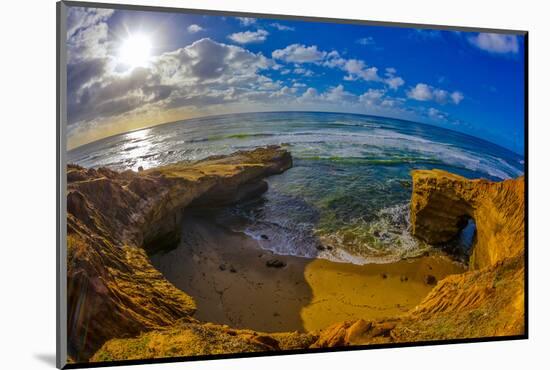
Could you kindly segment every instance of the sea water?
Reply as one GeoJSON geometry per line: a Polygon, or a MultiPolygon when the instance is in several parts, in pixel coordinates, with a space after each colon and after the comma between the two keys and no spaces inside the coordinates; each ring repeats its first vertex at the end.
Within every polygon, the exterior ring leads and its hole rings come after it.
{"type": "Polygon", "coordinates": [[[220,210],[216,215],[218,221],[257,240],[261,247],[277,254],[324,258],[355,263],[385,263],[419,255],[432,248],[410,236],[409,203],[412,188],[410,171],[414,169],[443,169],[469,178],[506,179],[523,175],[524,157],[482,139],[438,127],[402,120],[351,114],[307,112],[272,112],[225,115],[186,120],[109,137],[68,151],[68,161],[87,167],[108,167],[118,170],[149,168],[185,160],[198,160],[212,155],[225,154],[272,144],[282,145],[292,153],[294,165],[286,173],[268,178],[269,190],[261,198],[220,210]]]}

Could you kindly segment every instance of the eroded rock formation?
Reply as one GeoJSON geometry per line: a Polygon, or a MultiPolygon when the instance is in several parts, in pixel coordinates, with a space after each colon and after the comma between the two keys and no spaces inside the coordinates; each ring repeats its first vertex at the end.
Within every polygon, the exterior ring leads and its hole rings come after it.
{"type": "Polygon", "coordinates": [[[427,297],[415,308],[401,317],[386,320],[372,321],[357,320],[336,324],[322,331],[312,347],[329,347],[365,344],[440,340],[521,335],[525,333],[524,268],[524,218],[525,212],[524,177],[498,182],[483,180],[470,180],[439,170],[420,170],[412,172],[413,188],[411,203],[411,221],[414,235],[431,243],[436,244],[452,240],[461,230],[467,216],[476,222],[477,232],[470,261],[470,270],[464,274],[451,275],[439,281],[427,297]]]}
{"type": "Polygon", "coordinates": [[[413,235],[432,244],[447,242],[456,236],[464,226],[468,218],[473,219],[476,225],[476,233],[470,265],[472,269],[487,267],[495,264],[496,262],[522,254],[524,250],[524,178],[495,182],[484,180],[471,180],[440,170],[418,170],[412,172],[413,188],[411,203],[411,222],[413,235]]]}
{"type": "Polygon", "coordinates": [[[208,323],[179,323],[165,330],[150,331],[135,338],[127,339],[114,339],[107,342],[92,356],[91,361],[107,361],[174,357],[259,352],[289,350],[306,348],[317,338],[310,334],[302,334],[297,332],[287,333],[276,333],[264,334],[249,330],[233,329],[227,326],[208,323]]]}
{"type": "Polygon", "coordinates": [[[449,276],[439,281],[427,297],[416,307],[402,316],[372,321],[356,320],[335,324],[317,333],[262,333],[199,322],[191,317],[196,305],[192,298],[172,285],[151,264],[145,251],[172,246],[180,237],[178,227],[182,208],[228,204],[261,194],[267,189],[264,177],[284,171],[292,165],[290,154],[276,146],[227,156],[213,157],[198,162],[177,164],[136,173],[131,171],[120,173],[103,168],[95,170],[70,165],[68,171],[68,254],[69,354],[77,361],[104,361],[128,359],[329,347],[382,343],[424,341],[524,334],[524,177],[497,183],[484,180],[470,180],[442,171],[413,171],[413,193],[411,201],[411,219],[415,236],[435,244],[450,240],[459,233],[467,217],[476,221],[477,231],[469,272],[449,276]]]}
{"type": "Polygon", "coordinates": [[[136,336],[145,331],[162,328],[184,322],[195,322],[190,316],[196,308],[192,298],[172,285],[151,264],[145,251],[172,246],[179,240],[179,220],[183,209],[195,202],[200,205],[226,204],[260,194],[267,189],[264,177],[282,172],[292,166],[291,154],[278,147],[268,147],[226,156],[219,156],[192,163],[181,163],[139,172],[128,171],[120,173],[105,168],[87,169],[74,165],[67,166],[67,206],[68,282],[68,353],[75,361],[86,361],[107,339],[136,336]]]}

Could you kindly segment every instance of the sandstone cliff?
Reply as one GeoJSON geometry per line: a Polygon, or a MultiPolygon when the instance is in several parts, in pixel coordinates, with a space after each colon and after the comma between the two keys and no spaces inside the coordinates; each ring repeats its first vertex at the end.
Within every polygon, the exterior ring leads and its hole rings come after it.
{"type": "Polygon", "coordinates": [[[487,267],[505,259],[523,254],[524,248],[524,177],[495,183],[487,180],[471,180],[439,170],[418,170],[412,172],[413,184],[413,192],[411,202],[411,222],[413,235],[432,244],[447,242],[458,234],[468,217],[473,219],[476,225],[476,237],[470,262],[471,269],[487,267]]]}
{"type": "Polygon", "coordinates": [[[317,338],[313,335],[295,332],[289,333],[274,333],[264,334],[249,330],[233,329],[227,326],[208,323],[178,323],[166,329],[150,331],[135,338],[127,339],[114,339],[107,342],[94,354],[90,361],[108,361],[192,356],[259,352],[289,350],[306,348],[317,338]]]}
{"type": "Polygon", "coordinates": [[[524,320],[524,276],[524,218],[525,212],[524,177],[495,183],[485,180],[470,180],[439,170],[419,170],[412,172],[413,190],[411,202],[411,219],[413,234],[430,243],[436,244],[451,240],[459,233],[467,217],[475,220],[477,232],[470,261],[470,271],[463,274],[449,276],[439,282],[430,293],[417,307],[401,317],[378,321],[357,320],[336,324],[322,331],[312,347],[328,347],[380,343],[405,342],[521,335],[525,333],[524,320]]]}
{"type": "Polygon", "coordinates": [[[173,286],[151,264],[145,251],[173,246],[179,239],[179,221],[183,208],[194,205],[226,204],[260,194],[267,189],[264,177],[284,171],[293,165],[290,153],[277,147],[268,147],[226,156],[219,156],[192,163],[180,163],[137,173],[130,171],[119,173],[105,168],[87,169],[74,165],[68,165],[67,209],[68,279],[68,353],[77,361],[86,361],[107,339],[136,336],[142,332],[174,325],[178,322],[195,322],[190,316],[195,310],[193,299],[173,286]]]}

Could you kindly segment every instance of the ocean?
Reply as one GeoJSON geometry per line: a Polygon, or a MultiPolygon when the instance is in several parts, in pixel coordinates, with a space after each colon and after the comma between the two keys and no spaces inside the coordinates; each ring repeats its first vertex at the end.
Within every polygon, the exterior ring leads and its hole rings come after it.
{"type": "MultiPolygon", "coordinates": [[[[268,178],[269,190],[261,198],[217,211],[214,216],[220,222],[257,240],[260,246],[277,254],[321,258],[358,264],[391,262],[419,255],[433,248],[415,239],[409,232],[409,202],[411,194],[410,171],[414,169],[442,169],[470,178],[501,180],[521,176],[524,171],[524,158],[512,151],[478,138],[442,128],[408,121],[352,114],[308,112],[272,112],[268,113],[248,113],[199,118],[171,123],[113,136],[68,151],[68,162],[88,167],[107,167],[118,170],[149,168],[185,160],[197,160],[210,156],[275,144],[284,146],[292,153],[294,166],[285,173],[268,178]]],[[[454,242],[465,248],[473,236],[463,235],[454,242]]]]}

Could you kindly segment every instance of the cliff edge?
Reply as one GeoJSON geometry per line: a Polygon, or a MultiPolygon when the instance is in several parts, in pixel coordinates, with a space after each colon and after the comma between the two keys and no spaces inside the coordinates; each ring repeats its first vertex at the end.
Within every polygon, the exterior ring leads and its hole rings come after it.
{"type": "MultiPolygon", "coordinates": [[[[67,172],[67,248],[68,353],[74,361],[86,361],[108,339],[137,336],[142,332],[185,323],[197,323],[191,316],[196,308],[192,298],[172,285],[152,266],[146,252],[177,245],[180,235],[179,222],[182,210],[187,206],[228,204],[261,194],[268,188],[263,178],[284,171],[292,166],[291,154],[277,146],[238,152],[228,156],[218,156],[195,162],[184,162],[139,172],[127,171],[119,173],[106,168],[86,169],[76,165],[69,165],[67,172]]],[[[251,350],[262,346],[255,341],[251,346],[251,350]]]]}

